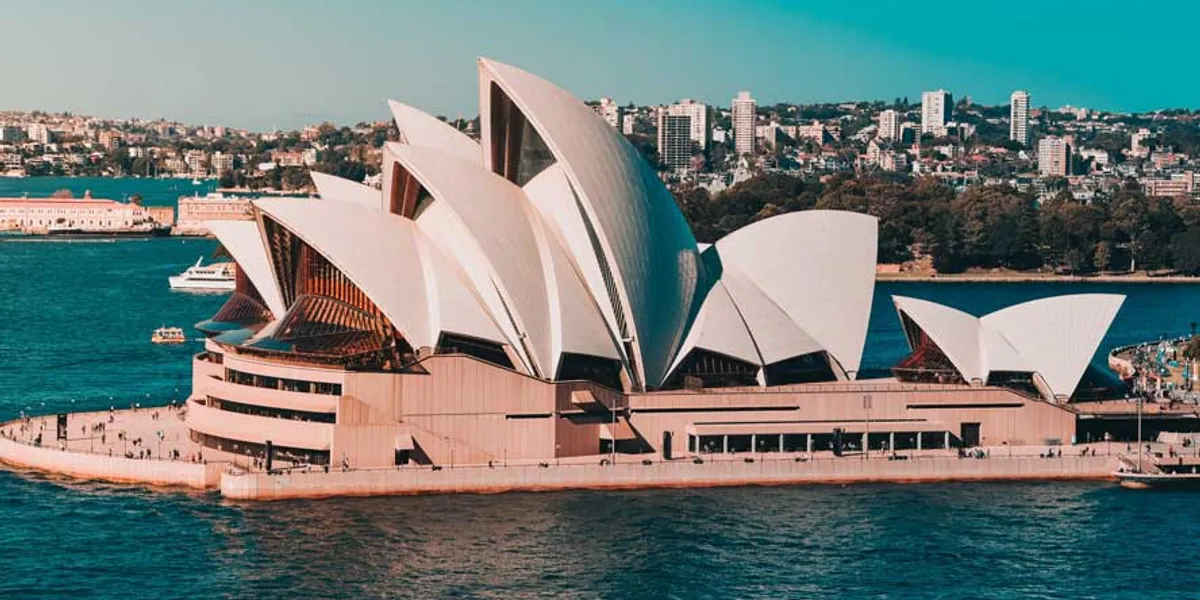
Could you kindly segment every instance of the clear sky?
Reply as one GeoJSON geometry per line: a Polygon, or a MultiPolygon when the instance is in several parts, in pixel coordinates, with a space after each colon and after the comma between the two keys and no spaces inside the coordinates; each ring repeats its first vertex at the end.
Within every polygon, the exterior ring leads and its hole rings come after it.
{"type": "Polygon", "coordinates": [[[0,0],[0,27],[6,57],[0,60],[0,109],[45,109],[114,117],[135,116],[260,129],[289,128],[326,120],[342,124],[385,118],[387,97],[400,99],[436,114],[472,116],[477,112],[475,56],[483,55],[520,66],[558,83],[583,98],[614,97],[620,102],[659,103],[690,97],[726,106],[739,89],[748,89],[762,103],[919,97],[921,90],[941,87],[984,103],[1004,104],[1013,89],[1029,89],[1035,106],[1073,105],[1124,111],[1200,106],[1200,78],[1196,77],[1194,33],[1200,18],[1200,3],[1193,0],[998,1],[770,0],[338,0],[0,0]]]}

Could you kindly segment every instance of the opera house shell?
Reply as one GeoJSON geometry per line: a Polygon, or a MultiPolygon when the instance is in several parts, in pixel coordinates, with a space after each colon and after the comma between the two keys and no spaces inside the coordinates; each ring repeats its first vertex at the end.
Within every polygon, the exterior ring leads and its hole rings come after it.
{"type": "Polygon", "coordinates": [[[632,145],[569,92],[516,67],[481,58],[478,63],[481,127],[479,142],[411,105],[390,103],[400,139],[383,147],[382,189],[313,172],[319,199],[257,199],[254,221],[211,223],[212,231],[239,267],[236,291],[216,315],[196,326],[208,337],[205,351],[195,357],[193,389],[187,417],[193,439],[207,447],[253,456],[355,468],[413,464],[486,463],[655,452],[669,458],[690,453],[743,451],[806,452],[828,448],[834,436],[856,436],[866,445],[946,447],[978,433],[994,441],[1070,435],[1071,416],[1052,402],[987,382],[986,371],[1034,367],[1055,397],[1079,365],[1047,362],[1019,337],[1021,314],[975,320],[899,299],[900,313],[937,342],[961,375],[954,382],[888,380],[857,382],[873,297],[877,226],[873,216],[825,211],[791,213],[756,222],[710,245],[698,245],[669,191],[632,145]],[[998,337],[1015,348],[1003,357],[994,351],[998,337]]]}

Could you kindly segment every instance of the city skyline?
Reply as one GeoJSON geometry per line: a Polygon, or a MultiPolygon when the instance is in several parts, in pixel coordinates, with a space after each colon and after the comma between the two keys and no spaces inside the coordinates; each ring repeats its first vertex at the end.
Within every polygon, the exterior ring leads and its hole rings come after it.
{"type": "Polygon", "coordinates": [[[647,6],[593,6],[534,1],[513,5],[467,2],[434,5],[364,1],[353,10],[317,3],[268,0],[245,6],[220,0],[202,6],[159,5],[147,12],[145,1],[123,0],[98,7],[76,0],[58,1],[9,7],[9,41],[16,47],[37,48],[23,59],[0,65],[0,79],[16,83],[0,87],[0,105],[3,109],[65,111],[107,117],[164,118],[260,130],[287,129],[323,121],[346,123],[386,118],[377,106],[380,97],[406,97],[433,114],[470,117],[477,97],[465,82],[444,75],[472,64],[477,55],[491,55],[546,73],[587,98],[614,97],[619,104],[664,104],[691,97],[711,105],[725,105],[736,90],[750,90],[761,105],[920,97],[922,91],[942,88],[985,104],[1004,105],[1013,89],[1029,90],[1038,106],[1078,105],[1123,113],[1186,107],[1196,91],[1189,82],[1155,87],[1134,85],[1127,73],[1136,73],[1139,81],[1160,81],[1178,72],[1178,63],[1164,57],[1183,54],[1184,35],[1170,35],[1200,13],[1200,8],[1175,2],[1169,23],[1110,0],[1089,3],[1086,13],[1070,2],[1041,6],[1036,20],[994,1],[963,9],[938,0],[927,3],[922,31],[913,30],[883,1],[849,8],[762,1],[744,5],[718,0],[655,3],[647,6]],[[1061,31],[1075,27],[1128,42],[1099,60],[1089,60],[1061,31]],[[1075,61],[1036,61],[1020,49],[1036,39],[1041,57],[1059,52],[1081,57],[1075,61]],[[1139,47],[1147,31],[1156,31],[1151,55],[1139,47]],[[448,30],[469,43],[446,44],[448,30]],[[714,38],[726,50],[711,53],[714,38]],[[394,71],[391,77],[374,76],[381,69],[394,71]]]}

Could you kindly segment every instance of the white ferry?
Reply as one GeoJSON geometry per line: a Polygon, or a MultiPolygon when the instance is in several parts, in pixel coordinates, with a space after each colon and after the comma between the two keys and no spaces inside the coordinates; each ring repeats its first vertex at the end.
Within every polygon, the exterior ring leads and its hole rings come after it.
{"type": "Polygon", "coordinates": [[[151,338],[151,342],[157,344],[180,344],[187,341],[184,333],[182,329],[177,327],[160,327],[153,332],[151,338]]]}
{"type": "Polygon", "coordinates": [[[235,289],[235,267],[233,263],[216,263],[202,266],[203,256],[195,264],[180,274],[169,278],[170,288],[176,290],[202,291],[207,292],[218,291],[231,291],[235,289]]]}

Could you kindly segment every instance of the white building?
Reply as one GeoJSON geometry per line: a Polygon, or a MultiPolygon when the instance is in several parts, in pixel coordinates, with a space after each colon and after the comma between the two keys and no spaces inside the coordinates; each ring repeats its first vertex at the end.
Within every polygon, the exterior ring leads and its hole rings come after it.
{"type": "Polygon", "coordinates": [[[1010,98],[1010,140],[1017,142],[1023,145],[1028,145],[1029,138],[1028,133],[1029,107],[1030,96],[1028,92],[1019,90],[1013,92],[1010,98]]]}
{"type": "Polygon", "coordinates": [[[54,228],[66,228],[93,231],[106,231],[125,230],[150,220],[147,209],[138,205],[110,200],[86,197],[81,199],[65,198],[0,198],[0,230],[18,230],[28,232],[45,232],[54,228]]]}
{"type": "Polygon", "coordinates": [[[756,103],[748,91],[740,91],[731,106],[733,133],[735,150],[738,155],[753,154],[755,150],[755,143],[756,103]]]}
{"type": "Polygon", "coordinates": [[[707,105],[688,99],[684,99],[677,103],[663,107],[660,112],[673,116],[686,116],[689,120],[689,138],[703,150],[707,147],[710,136],[710,132],[707,105]]]}
{"type": "Polygon", "coordinates": [[[52,136],[49,129],[45,124],[39,123],[29,124],[27,131],[27,136],[29,140],[43,145],[50,143],[52,136]]]}
{"type": "Polygon", "coordinates": [[[1050,136],[1039,140],[1038,147],[1038,158],[1039,172],[1044,176],[1068,176],[1071,171],[1071,148],[1069,143],[1062,138],[1050,136]]]}
{"type": "Polygon", "coordinates": [[[890,141],[897,141],[901,139],[901,124],[900,115],[894,109],[889,109],[881,112],[878,119],[879,124],[878,133],[879,139],[890,141]]]}
{"type": "Polygon", "coordinates": [[[215,152],[210,159],[212,170],[215,176],[219,177],[228,172],[233,170],[234,160],[233,155],[220,152],[215,152]]]}
{"type": "Polygon", "coordinates": [[[207,176],[207,167],[206,163],[208,158],[207,153],[201,150],[190,150],[185,153],[184,160],[187,166],[188,170],[192,177],[201,178],[207,176]]]}
{"type": "Polygon", "coordinates": [[[622,131],[623,118],[623,109],[610,97],[603,97],[598,104],[593,107],[596,113],[617,131],[622,131]]]}
{"type": "Polygon", "coordinates": [[[947,123],[951,122],[953,105],[953,97],[949,92],[940,89],[935,91],[927,91],[922,93],[922,116],[921,129],[922,133],[931,133],[938,135],[945,130],[947,123]]]}

